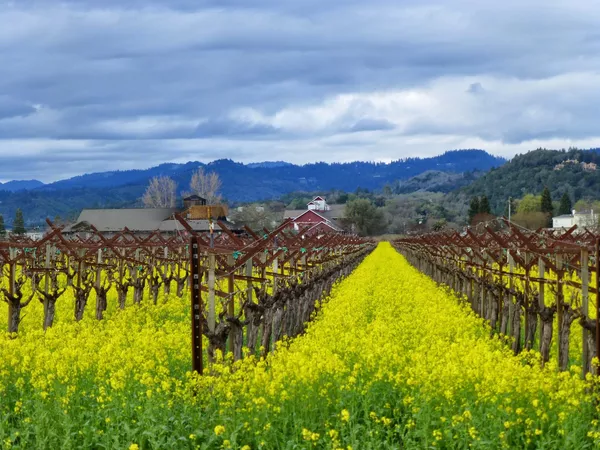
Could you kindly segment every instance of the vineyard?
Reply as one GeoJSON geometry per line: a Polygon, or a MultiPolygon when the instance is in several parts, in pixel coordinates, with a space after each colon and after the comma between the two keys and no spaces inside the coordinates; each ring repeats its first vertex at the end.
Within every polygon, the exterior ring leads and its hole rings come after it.
{"type": "Polygon", "coordinates": [[[142,237],[126,230],[108,238],[97,232],[69,241],[56,226],[42,241],[18,240],[0,243],[0,260],[3,266],[0,326],[5,328],[0,349],[0,444],[5,448],[231,449],[362,448],[593,448],[600,445],[600,433],[594,372],[596,303],[589,300],[597,291],[589,276],[597,272],[596,235],[572,229],[560,235],[526,232],[499,222],[469,232],[412,237],[378,245],[351,235],[306,236],[290,232],[288,222],[272,232],[235,234],[219,223],[219,232],[200,235],[187,228],[172,238],[155,233],[142,237]]]}
{"type": "Polygon", "coordinates": [[[596,333],[600,316],[597,288],[600,265],[600,236],[587,229],[580,230],[575,226],[565,232],[549,230],[529,231],[518,227],[504,219],[500,219],[491,224],[483,224],[474,231],[432,234],[397,240],[395,245],[413,265],[440,283],[465,296],[474,312],[484,319],[495,332],[512,338],[511,344],[514,353],[535,349],[539,351],[543,364],[549,361],[552,353],[556,356],[559,370],[568,370],[573,364],[581,366],[583,375],[596,370],[592,363],[600,351],[600,334],[596,333]],[[590,292],[594,300],[590,309],[590,292]]]}

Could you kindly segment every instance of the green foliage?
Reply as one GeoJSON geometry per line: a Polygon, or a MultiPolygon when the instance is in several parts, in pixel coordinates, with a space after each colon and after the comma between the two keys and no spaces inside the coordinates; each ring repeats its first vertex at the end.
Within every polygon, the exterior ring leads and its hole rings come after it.
{"type": "Polygon", "coordinates": [[[502,212],[506,207],[508,197],[519,198],[526,194],[538,194],[547,186],[551,197],[558,198],[566,191],[573,202],[585,197],[600,198],[600,169],[594,170],[590,163],[600,165],[600,151],[596,149],[592,150],[553,150],[539,149],[522,155],[515,156],[511,161],[479,178],[470,185],[460,190],[469,197],[484,195],[488,196],[492,212],[502,212]],[[564,163],[568,160],[577,162],[564,163]],[[582,163],[589,164],[585,168],[582,163]]]}
{"type": "Polygon", "coordinates": [[[518,202],[517,213],[525,213],[538,212],[542,212],[541,207],[541,203],[542,199],[541,196],[537,196],[532,194],[527,194],[518,202]]]}
{"type": "Polygon", "coordinates": [[[565,192],[561,198],[560,203],[558,210],[558,215],[569,214],[573,213],[572,212],[572,206],[571,201],[567,193],[565,192]]]}
{"type": "Polygon", "coordinates": [[[22,235],[26,233],[24,219],[22,209],[18,208],[15,215],[15,219],[13,223],[13,233],[17,235],[22,235]]]}
{"type": "Polygon", "coordinates": [[[345,209],[345,221],[352,225],[355,231],[359,234],[364,236],[371,235],[376,235],[382,233],[385,229],[385,224],[383,212],[380,208],[377,208],[369,199],[359,199],[361,198],[348,202],[345,209]]]}
{"type": "Polygon", "coordinates": [[[4,219],[2,215],[0,215],[0,238],[2,238],[6,236],[6,231],[4,221],[4,219]]]}
{"type": "Polygon", "coordinates": [[[546,186],[542,192],[541,201],[541,211],[548,214],[553,214],[553,207],[551,195],[549,190],[546,186]]]}
{"type": "Polygon", "coordinates": [[[485,196],[482,196],[479,202],[479,211],[477,211],[481,214],[491,214],[491,210],[488,198],[484,195],[485,196]]]}
{"type": "Polygon", "coordinates": [[[476,215],[479,213],[480,207],[479,202],[479,198],[476,196],[471,199],[469,207],[468,215],[469,219],[469,223],[471,223],[476,215]]]}
{"type": "Polygon", "coordinates": [[[440,219],[434,223],[432,227],[433,231],[440,231],[444,229],[447,225],[447,221],[444,219],[440,219]]]}
{"type": "Polygon", "coordinates": [[[546,227],[552,227],[552,219],[554,208],[552,202],[551,195],[549,190],[546,186],[542,192],[541,201],[541,208],[542,212],[546,215],[546,227]]]}

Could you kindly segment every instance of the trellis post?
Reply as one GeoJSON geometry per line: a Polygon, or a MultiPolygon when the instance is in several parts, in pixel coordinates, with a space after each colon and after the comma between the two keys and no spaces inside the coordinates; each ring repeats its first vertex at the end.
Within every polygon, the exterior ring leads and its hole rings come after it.
{"type": "Polygon", "coordinates": [[[208,256],[208,319],[208,327],[211,333],[215,331],[216,323],[215,296],[215,253],[209,253],[208,256]]]}
{"type": "Polygon", "coordinates": [[[191,293],[192,341],[192,370],[200,375],[203,371],[202,336],[202,316],[201,287],[200,289],[201,279],[198,242],[196,238],[192,237],[190,241],[190,268],[192,284],[190,291],[191,293]]]}
{"type": "MultiPolygon", "coordinates": [[[[588,268],[589,260],[589,254],[587,249],[581,249],[581,266],[580,275],[582,286],[581,285],[582,305],[582,313],[585,320],[588,320],[589,310],[589,295],[588,291],[589,287],[589,272],[588,268]]],[[[590,371],[589,350],[588,338],[589,332],[586,327],[582,327],[582,372],[583,378],[590,371]]]]}

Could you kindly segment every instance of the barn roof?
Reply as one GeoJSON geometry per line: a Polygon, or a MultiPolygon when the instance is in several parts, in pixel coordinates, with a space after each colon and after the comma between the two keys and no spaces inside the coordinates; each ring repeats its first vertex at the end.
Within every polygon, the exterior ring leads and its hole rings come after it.
{"type": "Polygon", "coordinates": [[[116,232],[127,228],[132,231],[153,231],[159,229],[161,223],[177,212],[177,208],[137,208],[135,209],[84,209],[80,214],[75,224],[65,229],[65,231],[80,228],[79,224],[84,223],[94,225],[101,232],[116,232]]]}
{"type": "MultiPolygon", "coordinates": [[[[185,231],[180,222],[172,218],[178,210],[174,208],[138,208],[136,209],[84,209],[74,224],[65,228],[63,232],[75,232],[88,230],[92,224],[100,232],[119,232],[126,228],[134,232],[150,232],[158,230],[162,232],[170,232],[185,231]]],[[[208,220],[186,220],[192,229],[199,232],[209,231],[210,225],[208,220]]],[[[231,230],[236,230],[240,228],[227,221],[221,221],[231,230]]],[[[214,220],[214,230],[219,233],[220,229],[214,220]]]]}
{"type": "MultiPolygon", "coordinates": [[[[163,221],[160,225],[159,230],[163,232],[167,232],[184,231],[183,227],[179,221],[172,219],[163,221]]],[[[208,220],[187,220],[186,222],[190,225],[193,230],[198,232],[209,231],[210,229],[210,224],[208,220]]],[[[222,223],[227,226],[227,228],[233,231],[237,230],[240,228],[232,223],[227,221],[221,220],[222,223]]],[[[221,230],[215,221],[213,221],[215,231],[220,232],[221,230]]]]}
{"type": "MultiPolygon", "coordinates": [[[[341,219],[345,217],[345,205],[339,205],[335,204],[333,205],[329,205],[330,209],[325,211],[317,210],[312,210],[318,214],[330,220],[341,219]]],[[[294,219],[311,210],[304,209],[298,210],[286,210],[284,213],[284,219],[290,218],[294,219]]]]}

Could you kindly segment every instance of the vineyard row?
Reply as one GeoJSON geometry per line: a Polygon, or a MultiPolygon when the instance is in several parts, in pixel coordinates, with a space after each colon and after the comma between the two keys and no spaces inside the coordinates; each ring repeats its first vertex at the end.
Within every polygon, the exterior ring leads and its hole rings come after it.
{"type": "Polygon", "coordinates": [[[473,311],[486,320],[494,331],[512,338],[512,349],[516,355],[524,350],[540,350],[543,364],[550,360],[553,341],[557,344],[557,357],[559,368],[564,371],[575,361],[581,361],[583,375],[591,371],[593,358],[600,354],[600,335],[598,331],[598,297],[597,293],[600,235],[586,229],[579,229],[575,226],[566,231],[539,230],[530,231],[516,227],[505,219],[464,232],[444,232],[404,238],[395,241],[394,246],[418,269],[468,299],[473,311]],[[581,341],[581,355],[574,356],[570,351],[573,332],[578,330],[581,341]],[[590,292],[596,300],[590,310],[590,292]]]}
{"type": "Polygon", "coordinates": [[[157,304],[161,288],[167,299],[175,282],[178,296],[183,296],[188,286],[191,298],[193,368],[202,373],[204,351],[202,347],[203,340],[208,341],[207,358],[213,360],[217,350],[232,352],[235,359],[241,359],[244,345],[253,353],[259,348],[266,354],[282,336],[294,336],[301,332],[314,310],[316,302],[328,293],[336,280],[348,274],[374,246],[371,242],[354,236],[341,234],[305,235],[305,230],[293,233],[287,220],[275,230],[257,234],[248,228],[244,234],[235,234],[218,221],[218,232],[199,234],[190,229],[181,218],[182,232],[168,238],[157,232],[141,237],[126,229],[110,238],[95,230],[85,238],[69,239],[49,221],[52,230],[41,240],[16,239],[0,243],[1,296],[8,305],[8,333],[18,333],[23,311],[35,298],[43,304],[43,328],[51,327],[55,320],[57,301],[67,292],[72,293],[74,321],[82,320],[89,302],[95,298],[95,318],[102,321],[109,299],[115,297],[120,309],[126,308],[127,300],[132,295],[134,304],[150,301],[157,304]]]}

